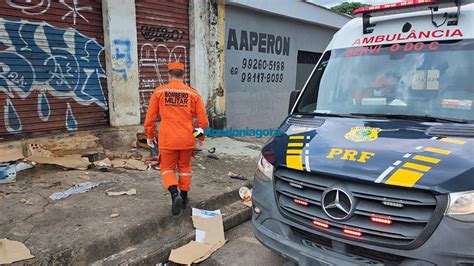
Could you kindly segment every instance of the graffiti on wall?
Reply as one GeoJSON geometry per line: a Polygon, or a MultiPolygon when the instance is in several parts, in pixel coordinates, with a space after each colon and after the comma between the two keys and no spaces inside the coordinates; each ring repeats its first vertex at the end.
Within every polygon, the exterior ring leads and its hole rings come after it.
{"type": "MultiPolygon", "coordinates": [[[[153,73],[154,78],[145,78],[141,79],[140,84],[141,89],[140,93],[141,97],[141,105],[145,113],[148,108],[147,96],[149,97],[153,92],[155,88],[168,82],[167,73],[167,66],[170,62],[179,61],[186,65],[187,65],[187,48],[183,45],[177,45],[169,47],[165,44],[160,44],[156,45],[149,43],[145,43],[140,50],[140,59],[139,64],[141,73],[146,72],[153,73]]],[[[186,75],[186,69],[185,71],[185,77],[186,75]]]]}
{"type": "Polygon", "coordinates": [[[114,39],[113,42],[114,50],[113,54],[114,58],[115,59],[114,64],[118,65],[117,67],[113,67],[113,71],[119,73],[123,80],[128,80],[128,76],[127,73],[130,69],[132,65],[131,45],[131,41],[128,39],[114,39]]]}
{"type": "MultiPolygon", "coordinates": [[[[51,0],[38,0],[34,1],[30,0],[6,0],[6,3],[11,7],[20,10],[23,14],[30,15],[40,15],[44,14],[48,12],[51,6],[51,0]]],[[[59,0],[60,4],[67,8],[66,13],[62,16],[62,20],[64,20],[70,16],[72,16],[73,24],[76,25],[77,19],[78,17],[89,23],[85,16],[80,11],[91,11],[94,9],[90,6],[81,6],[78,0],[73,0],[71,5],[64,0],[59,0]]]]}
{"type": "MultiPolygon", "coordinates": [[[[0,93],[4,93],[7,97],[4,107],[4,113],[5,125],[8,132],[16,133],[21,132],[23,128],[21,120],[11,99],[17,98],[26,99],[35,91],[39,92],[37,102],[37,110],[38,118],[42,121],[48,121],[51,114],[51,108],[48,97],[53,97],[57,99],[72,99],[78,104],[87,106],[94,103],[107,110],[107,101],[100,80],[106,77],[105,72],[100,62],[99,56],[103,48],[95,39],[89,38],[72,28],[65,29],[56,27],[44,22],[31,22],[23,20],[11,20],[0,18],[0,32],[6,33],[0,41],[0,93]]],[[[72,106],[68,102],[65,117],[65,125],[68,130],[77,130],[77,123],[72,106]]]]}
{"type": "Polygon", "coordinates": [[[172,29],[162,26],[154,27],[156,26],[149,26],[143,25],[140,30],[140,31],[142,35],[146,40],[158,42],[176,42],[182,39],[184,35],[185,34],[183,30],[172,29]]]}

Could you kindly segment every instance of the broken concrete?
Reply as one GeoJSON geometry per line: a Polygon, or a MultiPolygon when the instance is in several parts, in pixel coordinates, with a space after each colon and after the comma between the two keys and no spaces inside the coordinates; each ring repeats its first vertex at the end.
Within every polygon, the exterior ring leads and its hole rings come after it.
{"type": "MultiPolygon", "coordinates": [[[[155,252],[163,246],[169,247],[177,241],[191,233],[193,229],[190,217],[185,213],[178,219],[170,215],[168,194],[163,188],[157,171],[136,171],[113,169],[109,172],[72,170],[66,171],[51,167],[39,165],[33,169],[29,169],[19,173],[17,183],[9,185],[0,185],[0,192],[3,196],[0,206],[0,236],[25,243],[36,258],[24,262],[28,264],[66,264],[85,265],[121,252],[155,237],[167,241],[154,249],[155,252]],[[73,195],[66,199],[54,202],[47,198],[54,192],[62,191],[76,184],[84,182],[84,176],[101,185],[86,193],[73,195]],[[139,193],[132,197],[109,197],[105,192],[112,187],[135,188],[139,193]],[[21,204],[21,199],[27,199],[32,205],[21,204]],[[117,218],[111,219],[110,215],[119,213],[117,218]]],[[[193,162],[193,189],[190,193],[191,206],[204,209],[217,209],[238,200],[238,189],[244,185],[250,185],[251,180],[245,181],[231,179],[226,175],[230,171],[239,172],[249,177],[253,176],[257,157],[260,152],[246,147],[248,143],[225,139],[210,139],[209,143],[217,148],[216,153],[222,160],[213,160],[201,153],[193,162]],[[229,142],[233,148],[227,150],[224,142],[229,142]],[[196,165],[201,164],[205,170],[196,165]]],[[[205,150],[212,147],[206,143],[205,150]]]]}

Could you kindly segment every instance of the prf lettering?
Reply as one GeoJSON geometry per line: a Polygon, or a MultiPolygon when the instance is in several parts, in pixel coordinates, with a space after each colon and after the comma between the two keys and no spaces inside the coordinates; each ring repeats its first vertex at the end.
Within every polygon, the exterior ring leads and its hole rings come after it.
{"type": "Polygon", "coordinates": [[[367,160],[375,156],[375,153],[371,152],[367,152],[363,151],[359,153],[357,150],[348,150],[336,148],[331,148],[329,154],[325,157],[329,159],[333,159],[336,157],[342,160],[354,161],[362,163],[366,163],[367,160]]]}

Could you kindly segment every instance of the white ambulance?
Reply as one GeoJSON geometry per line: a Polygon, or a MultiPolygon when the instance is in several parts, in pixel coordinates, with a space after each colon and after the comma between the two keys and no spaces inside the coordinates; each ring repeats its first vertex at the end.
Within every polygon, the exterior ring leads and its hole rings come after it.
{"type": "Polygon", "coordinates": [[[361,8],[354,12],[359,16],[348,23],[335,35],[301,92],[296,91],[291,94],[289,115],[279,128],[280,133],[263,147],[255,177],[252,199],[254,232],[259,241],[276,252],[303,265],[387,264],[392,265],[474,265],[474,0],[412,0],[406,2],[361,8]]]}

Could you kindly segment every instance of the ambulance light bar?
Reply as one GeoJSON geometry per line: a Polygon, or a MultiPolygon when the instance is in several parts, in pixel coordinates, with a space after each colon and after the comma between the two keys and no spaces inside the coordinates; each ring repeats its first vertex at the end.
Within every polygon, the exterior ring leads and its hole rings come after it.
{"type": "Polygon", "coordinates": [[[353,13],[354,15],[361,14],[365,14],[377,12],[384,12],[402,9],[412,8],[419,7],[436,4],[453,3],[451,4],[457,5],[459,1],[453,0],[411,0],[409,1],[396,3],[379,5],[373,6],[363,7],[356,9],[353,13]]]}
{"type": "Polygon", "coordinates": [[[446,20],[451,19],[456,19],[453,21],[448,21],[448,26],[457,25],[458,20],[460,11],[461,0],[408,0],[410,1],[373,6],[363,7],[356,9],[353,13],[354,15],[361,14],[363,21],[363,34],[369,34],[373,32],[372,26],[373,27],[377,25],[370,22],[370,18],[375,15],[378,16],[389,15],[399,13],[402,8],[404,12],[413,12],[422,10],[425,8],[431,9],[431,15],[432,23],[438,28],[438,24],[434,20],[433,16],[433,12],[438,11],[439,8],[451,7],[452,6],[457,6],[457,14],[451,15],[445,14],[446,20]]]}

